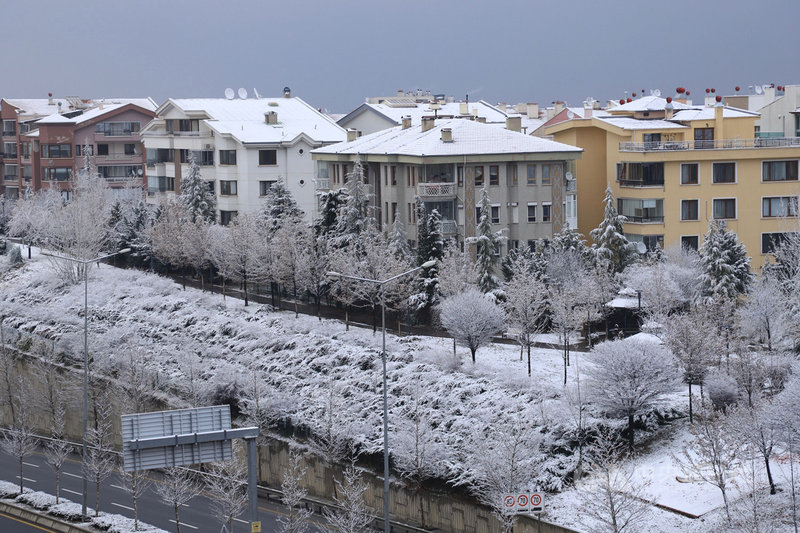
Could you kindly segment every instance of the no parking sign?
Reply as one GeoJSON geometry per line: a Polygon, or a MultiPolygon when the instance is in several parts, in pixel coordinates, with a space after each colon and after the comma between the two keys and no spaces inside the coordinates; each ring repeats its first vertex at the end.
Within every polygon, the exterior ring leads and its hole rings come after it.
{"type": "Polygon", "coordinates": [[[503,496],[503,509],[507,512],[513,513],[526,512],[541,513],[543,506],[543,499],[541,493],[508,493],[503,496]]]}

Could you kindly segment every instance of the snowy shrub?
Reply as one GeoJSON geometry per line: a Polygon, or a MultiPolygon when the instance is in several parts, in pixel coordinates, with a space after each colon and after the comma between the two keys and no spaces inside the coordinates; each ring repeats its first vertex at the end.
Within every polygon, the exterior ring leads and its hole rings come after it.
{"type": "Polygon", "coordinates": [[[20,495],[19,487],[19,483],[12,483],[5,481],[0,481],[0,498],[14,498],[20,495]]]}
{"type": "Polygon", "coordinates": [[[108,531],[110,533],[129,533],[133,532],[156,533],[168,533],[164,530],[141,522],[138,523],[138,530],[135,526],[134,520],[120,515],[102,513],[97,517],[93,517],[91,520],[94,526],[102,530],[108,531]]]}
{"type": "Polygon", "coordinates": [[[57,502],[55,496],[39,491],[27,492],[17,497],[15,501],[29,505],[38,510],[47,510],[57,502]]]}
{"type": "Polygon", "coordinates": [[[17,246],[13,246],[8,249],[6,256],[8,266],[13,266],[21,264],[23,261],[20,249],[21,248],[17,246]]]}
{"type": "Polygon", "coordinates": [[[50,507],[48,513],[53,516],[63,519],[70,522],[79,522],[83,521],[82,508],[81,504],[76,503],[64,500],[62,503],[50,507]]]}
{"type": "Polygon", "coordinates": [[[706,377],[705,384],[705,390],[715,409],[724,411],[730,406],[735,404],[739,398],[739,393],[737,384],[735,379],[729,375],[722,372],[713,372],[706,377]]]}

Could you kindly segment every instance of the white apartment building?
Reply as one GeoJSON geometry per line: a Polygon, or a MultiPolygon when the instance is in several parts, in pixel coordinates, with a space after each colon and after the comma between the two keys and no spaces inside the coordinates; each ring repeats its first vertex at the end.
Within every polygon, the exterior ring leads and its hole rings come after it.
{"type": "Polygon", "coordinates": [[[226,224],[239,212],[256,212],[260,207],[264,196],[272,183],[282,178],[310,222],[316,209],[314,184],[315,166],[310,153],[312,149],[346,140],[346,132],[333,121],[299,98],[291,97],[287,89],[283,97],[269,98],[169,99],[156,110],[157,118],[142,129],[141,136],[147,153],[148,201],[156,203],[180,193],[180,177],[187,172],[189,152],[193,152],[201,170],[201,176],[216,193],[219,223],[226,224]]]}
{"type": "Polygon", "coordinates": [[[318,163],[317,185],[320,191],[344,187],[346,177],[356,159],[360,159],[365,170],[364,178],[370,189],[378,220],[384,228],[393,222],[396,213],[407,226],[409,239],[416,240],[415,199],[423,201],[428,212],[436,208],[442,216],[442,232],[459,240],[475,235],[481,191],[486,185],[490,194],[492,223],[497,230],[504,229],[509,249],[550,238],[567,224],[577,228],[576,185],[571,177],[575,162],[581,155],[581,148],[519,133],[519,118],[510,118],[506,128],[463,119],[423,119],[421,125],[413,127],[409,118],[400,126],[357,138],[354,130],[348,130],[348,141],[314,150],[313,157],[318,163]]]}

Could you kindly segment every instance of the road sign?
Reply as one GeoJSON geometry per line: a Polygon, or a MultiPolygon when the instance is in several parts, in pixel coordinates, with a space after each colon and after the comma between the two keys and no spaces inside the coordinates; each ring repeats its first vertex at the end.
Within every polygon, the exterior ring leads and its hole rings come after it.
{"type": "Polygon", "coordinates": [[[259,521],[255,522],[251,522],[251,533],[262,533],[261,522],[259,521]]]}
{"type": "Polygon", "coordinates": [[[503,496],[503,509],[507,512],[512,513],[527,512],[540,513],[543,508],[543,496],[539,493],[510,493],[503,496]]]}

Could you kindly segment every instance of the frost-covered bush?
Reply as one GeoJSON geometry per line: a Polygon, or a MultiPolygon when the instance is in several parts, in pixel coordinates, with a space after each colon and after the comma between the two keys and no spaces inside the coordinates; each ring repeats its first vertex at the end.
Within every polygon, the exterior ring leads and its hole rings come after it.
{"type": "Polygon", "coordinates": [[[19,483],[12,483],[5,481],[0,481],[0,498],[14,498],[20,495],[19,487],[19,483]]]}
{"type": "Polygon", "coordinates": [[[713,372],[706,377],[705,384],[705,390],[715,410],[724,410],[738,401],[739,395],[738,387],[735,379],[729,375],[722,372],[713,372]]]}
{"type": "Polygon", "coordinates": [[[15,501],[29,505],[38,510],[46,510],[56,504],[56,497],[41,491],[37,491],[33,492],[27,492],[17,497],[15,501]]]}
{"type": "Polygon", "coordinates": [[[79,522],[83,521],[82,509],[82,505],[80,504],[68,501],[62,501],[62,503],[51,506],[48,512],[51,515],[65,520],[71,522],[79,522]]]}
{"type": "Polygon", "coordinates": [[[17,246],[13,246],[8,249],[6,254],[7,260],[9,266],[14,266],[22,263],[23,261],[20,249],[21,248],[17,246]]]}
{"type": "Polygon", "coordinates": [[[102,513],[97,517],[93,517],[91,521],[97,527],[110,533],[130,533],[134,532],[155,533],[168,533],[164,530],[139,521],[138,525],[138,530],[135,526],[135,522],[132,518],[128,518],[120,515],[102,513]]]}

